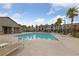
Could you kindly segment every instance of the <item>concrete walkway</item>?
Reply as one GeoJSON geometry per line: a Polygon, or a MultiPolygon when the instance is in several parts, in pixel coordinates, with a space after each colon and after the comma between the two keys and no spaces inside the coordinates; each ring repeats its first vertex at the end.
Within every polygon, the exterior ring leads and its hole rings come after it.
{"type": "MultiPolygon", "coordinates": [[[[51,41],[45,40],[28,40],[30,41],[26,41],[24,45],[24,48],[21,48],[21,50],[19,50],[20,52],[15,52],[9,55],[25,56],[74,56],[78,55],[76,52],[70,49],[65,46],[59,41],[55,40],[51,41]]],[[[17,51],[18,51],[18,50],[17,50],[17,51]]]]}
{"type": "MultiPolygon", "coordinates": [[[[51,33],[54,35],[59,39],[57,40],[49,40],[51,41],[47,40],[30,40],[22,42],[24,43],[24,48],[22,47],[19,49],[8,55],[13,56],[78,56],[79,54],[79,48],[78,44],[79,46],[79,42],[78,38],[74,38],[67,35],[61,35],[57,33],[51,33]]],[[[0,37],[1,40],[1,38],[6,39],[4,38],[8,39],[12,38],[13,40],[14,35],[8,35],[10,36],[6,35],[4,35],[0,37]]],[[[15,37],[14,39],[16,39],[15,37]]]]}
{"type": "Polygon", "coordinates": [[[75,38],[68,35],[64,35],[56,33],[53,33],[53,35],[55,35],[63,45],[70,49],[74,51],[79,55],[79,38],[75,38]]]}

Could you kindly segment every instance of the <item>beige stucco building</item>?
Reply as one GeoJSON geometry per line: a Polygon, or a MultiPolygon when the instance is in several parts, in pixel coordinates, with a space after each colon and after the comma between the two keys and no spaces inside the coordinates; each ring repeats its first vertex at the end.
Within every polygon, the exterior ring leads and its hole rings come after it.
{"type": "Polygon", "coordinates": [[[8,17],[0,17],[0,34],[6,34],[17,33],[21,32],[20,26],[14,21],[12,19],[8,17]]]}
{"type": "Polygon", "coordinates": [[[52,31],[53,28],[52,25],[51,25],[45,24],[47,25],[40,25],[35,27],[35,31],[44,31],[42,32],[46,31],[44,32],[48,31],[46,32],[52,31]]]}

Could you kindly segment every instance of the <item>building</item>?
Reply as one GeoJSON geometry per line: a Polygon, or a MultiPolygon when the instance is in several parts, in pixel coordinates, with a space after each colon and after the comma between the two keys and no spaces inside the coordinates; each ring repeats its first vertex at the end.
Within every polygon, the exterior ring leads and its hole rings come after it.
{"type": "MultiPolygon", "coordinates": [[[[56,27],[54,25],[53,30],[55,30],[60,33],[63,33],[65,30],[66,33],[70,33],[71,28],[70,30],[71,26],[71,24],[62,24],[64,25],[60,25],[56,27]]],[[[79,32],[79,23],[75,23],[73,24],[74,32],[79,32]]]]}
{"type": "MultiPolygon", "coordinates": [[[[54,31],[60,33],[66,33],[64,32],[69,33],[70,33],[71,24],[65,24],[57,26],[52,25],[54,24],[49,25],[48,24],[44,25],[38,25],[40,26],[36,25],[36,27],[30,26],[28,27],[28,31],[31,32],[31,31],[42,32],[49,32],[54,31]]],[[[74,26],[74,31],[78,32],[77,31],[79,32],[79,23],[75,23],[73,24],[74,26]]]]}
{"type": "Polygon", "coordinates": [[[47,25],[41,25],[37,26],[36,24],[35,31],[38,32],[38,31],[45,32],[49,32],[53,30],[53,29],[52,25],[45,24],[47,25]]]}
{"type": "Polygon", "coordinates": [[[6,34],[17,33],[21,32],[20,26],[14,21],[12,19],[8,17],[0,17],[0,34],[6,34]]]}
{"type": "Polygon", "coordinates": [[[45,25],[40,25],[39,27],[39,31],[43,31],[44,32],[46,28],[45,29],[45,25]]]}
{"type": "Polygon", "coordinates": [[[33,26],[34,25],[30,26],[29,26],[26,28],[28,32],[32,32],[36,30],[35,29],[33,26]]]}
{"type": "Polygon", "coordinates": [[[53,28],[52,25],[50,25],[46,24],[45,26],[45,30],[48,32],[52,31],[53,28]]]}
{"type": "Polygon", "coordinates": [[[76,32],[79,32],[79,23],[75,23],[74,26],[76,32]]]}

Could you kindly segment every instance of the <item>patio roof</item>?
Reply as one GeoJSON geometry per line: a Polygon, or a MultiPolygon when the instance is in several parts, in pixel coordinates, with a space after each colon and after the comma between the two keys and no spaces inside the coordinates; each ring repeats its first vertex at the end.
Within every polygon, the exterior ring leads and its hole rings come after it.
{"type": "Polygon", "coordinates": [[[9,17],[0,17],[0,26],[4,26],[13,27],[20,27],[16,22],[9,17]]]}

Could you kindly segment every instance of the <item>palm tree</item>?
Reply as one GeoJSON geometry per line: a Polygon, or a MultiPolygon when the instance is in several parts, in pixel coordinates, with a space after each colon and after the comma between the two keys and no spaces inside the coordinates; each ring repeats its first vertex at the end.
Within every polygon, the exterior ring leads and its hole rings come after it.
{"type": "Polygon", "coordinates": [[[79,7],[71,7],[73,8],[69,8],[66,15],[70,18],[71,22],[71,31],[70,29],[72,35],[72,32],[74,32],[74,28],[73,25],[74,17],[77,16],[78,16],[78,11],[79,13],[78,8],[79,7]]]}
{"type": "Polygon", "coordinates": [[[62,21],[62,18],[58,18],[57,20],[58,26],[61,25],[62,21]]]}
{"type": "Polygon", "coordinates": [[[54,25],[55,25],[55,26],[58,31],[57,27],[58,29],[58,26],[60,26],[62,22],[62,18],[58,18],[54,25]]]}

